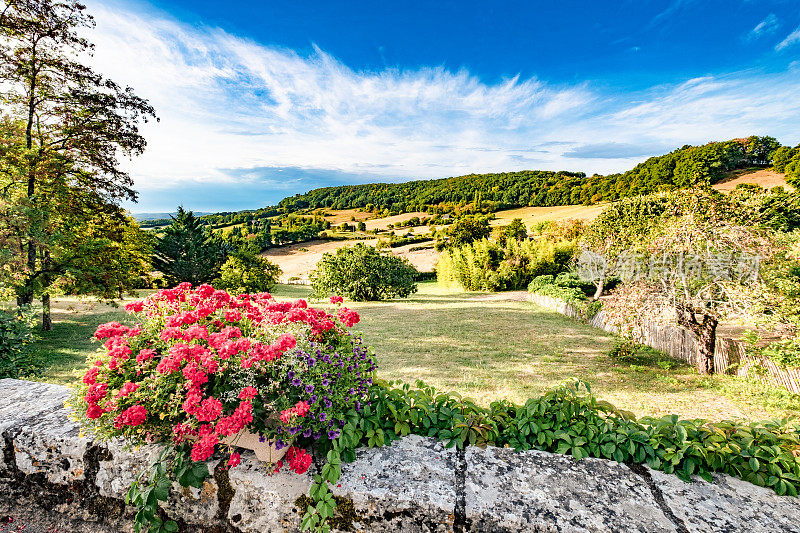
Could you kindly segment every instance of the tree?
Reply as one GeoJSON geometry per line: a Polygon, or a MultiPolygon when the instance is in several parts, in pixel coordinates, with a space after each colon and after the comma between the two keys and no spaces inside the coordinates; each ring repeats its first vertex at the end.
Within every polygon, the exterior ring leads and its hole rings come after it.
{"type": "Polygon", "coordinates": [[[281,273],[280,267],[264,258],[247,252],[240,252],[230,256],[222,266],[219,280],[215,281],[215,286],[235,294],[268,292],[276,284],[281,273]]]}
{"type": "Polygon", "coordinates": [[[320,298],[333,294],[341,295],[357,301],[373,301],[398,297],[404,298],[417,291],[417,286],[414,280],[417,272],[407,259],[379,252],[375,247],[367,246],[360,243],[354,246],[339,248],[335,254],[325,253],[315,269],[309,275],[314,294],[320,298]]]}
{"type": "Polygon", "coordinates": [[[153,267],[160,271],[172,286],[182,282],[189,282],[194,285],[211,282],[218,274],[225,255],[221,244],[215,241],[201,221],[190,211],[185,211],[181,205],[171,223],[157,239],[153,256],[153,267]]]}
{"type": "Polygon", "coordinates": [[[123,88],[98,74],[76,59],[92,51],[92,46],[82,35],[85,28],[93,27],[93,20],[83,5],[73,0],[6,0],[0,16],[0,81],[3,85],[2,105],[11,118],[17,145],[2,166],[15,168],[4,176],[11,182],[9,189],[22,190],[13,199],[17,204],[17,213],[29,219],[16,225],[25,229],[16,248],[23,257],[24,270],[17,286],[18,305],[30,304],[37,290],[48,299],[47,282],[55,282],[57,277],[51,275],[53,255],[51,238],[59,238],[48,230],[53,224],[51,216],[64,206],[57,202],[70,200],[70,194],[45,196],[44,190],[48,187],[54,190],[67,186],[106,202],[115,202],[121,199],[136,200],[130,176],[119,166],[118,157],[140,155],[146,144],[138,129],[138,122],[155,116],[153,108],[129,88],[123,88]]]}
{"type": "Polygon", "coordinates": [[[366,229],[366,225],[364,221],[360,221],[357,225],[357,230],[363,232],[365,232],[367,228],[366,229]]]}
{"type": "Polygon", "coordinates": [[[617,256],[615,268],[625,284],[603,308],[618,325],[630,328],[641,320],[676,322],[698,335],[697,368],[701,374],[713,374],[716,331],[719,322],[726,319],[753,316],[763,295],[759,264],[774,254],[767,227],[747,222],[751,217],[741,205],[720,194],[708,189],[696,189],[641,199],[637,205],[660,205],[660,213],[643,216],[645,210],[614,209],[603,221],[607,231],[626,219],[637,231],[626,235],[616,245],[631,245],[617,256]]]}
{"type": "Polygon", "coordinates": [[[468,216],[458,220],[448,228],[449,242],[449,246],[461,246],[486,238],[490,235],[490,227],[487,219],[468,216]]]}
{"type": "Polygon", "coordinates": [[[21,167],[14,162],[14,145],[23,145],[12,120],[0,123],[0,189],[3,193],[0,205],[0,242],[4,251],[0,258],[0,282],[14,289],[18,295],[22,287],[42,297],[42,328],[50,329],[50,296],[53,291],[110,298],[118,297],[141,285],[142,278],[149,270],[150,236],[118,206],[109,203],[92,191],[75,187],[61,179],[49,179],[45,176],[39,180],[35,204],[28,199],[23,180],[13,179],[21,167]],[[37,243],[37,270],[31,275],[26,268],[25,241],[37,243]]]}
{"type": "Polygon", "coordinates": [[[520,218],[516,218],[511,221],[511,223],[503,229],[503,233],[506,239],[511,239],[519,241],[524,240],[527,236],[527,229],[525,225],[520,218]]]}

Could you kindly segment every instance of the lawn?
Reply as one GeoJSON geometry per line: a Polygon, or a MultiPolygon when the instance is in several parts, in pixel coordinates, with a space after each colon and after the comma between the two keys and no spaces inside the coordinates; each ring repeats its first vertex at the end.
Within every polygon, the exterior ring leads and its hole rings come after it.
{"type": "MultiPolygon", "coordinates": [[[[528,301],[511,301],[478,293],[449,292],[433,283],[422,283],[418,293],[407,299],[384,302],[346,304],[360,312],[362,320],[355,328],[373,349],[379,365],[379,378],[411,381],[421,379],[442,390],[453,390],[484,404],[503,397],[519,402],[542,393],[566,379],[579,378],[589,383],[596,395],[640,416],[676,413],[688,418],[697,417],[716,419],[739,417],[758,419],[800,413],[799,398],[728,376],[702,377],[688,366],[648,349],[641,350],[634,360],[616,361],[607,355],[617,341],[612,335],[538,307],[528,301]]],[[[126,317],[123,308],[71,299],[57,299],[54,303],[54,329],[36,344],[37,353],[50,360],[51,367],[41,379],[58,383],[70,382],[74,368],[82,367],[86,354],[99,345],[90,339],[94,329],[100,323],[112,320],[123,321],[126,317]]],[[[308,298],[309,287],[295,285],[280,285],[273,291],[277,298],[308,298]]]]}

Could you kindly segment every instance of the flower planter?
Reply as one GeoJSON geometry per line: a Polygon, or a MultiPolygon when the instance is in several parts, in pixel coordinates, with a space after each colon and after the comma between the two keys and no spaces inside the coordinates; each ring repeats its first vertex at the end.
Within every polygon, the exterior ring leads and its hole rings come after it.
{"type": "Polygon", "coordinates": [[[267,440],[261,441],[259,435],[245,429],[234,435],[221,439],[222,443],[247,449],[254,451],[256,456],[260,460],[274,464],[281,460],[288,450],[288,445],[278,450],[274,441],[267,440]]]}

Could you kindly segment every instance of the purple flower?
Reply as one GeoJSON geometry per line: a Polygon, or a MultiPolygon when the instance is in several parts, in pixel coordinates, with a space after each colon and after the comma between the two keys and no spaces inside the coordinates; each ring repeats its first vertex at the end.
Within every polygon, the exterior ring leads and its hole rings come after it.
{"type": "Polygon", "coordinates": [[[300,378],[296,378],[292,380],[292,385],[294,386],[298,386],[302,385],[302,380],[298,379],[300,378]]]}
{"type": "Polygon", "coordinates": [[[311,394],[314,390],[314,385],[312,384],[308,384],[305,389],[308,394],[311,394]]]}
{"type": "Polygon", "coordinates": [[[315,403],[317,401],[318,397],[316,394],[309,396],[308,402],[310,405],[315,403]]]}
{"type": "Polygon", "coordinates": [[[307,429],[303,432],[303,436],[307,438],[311,436],[312,432],[312,430],[311,429],[307,429]]]}
{"type": "Polygon", "coordinates": [[[340,432],[337,430],[330,430],[332,431],[328,431],[328,436],[329,440],[334,440],[339,436],[340,432]]]}
{"type": "Polygon", "coordinates": [[[326,413],[322,412],[319,415],[318,420],[324,422],[327,418],[327,417],[326,413]]]}

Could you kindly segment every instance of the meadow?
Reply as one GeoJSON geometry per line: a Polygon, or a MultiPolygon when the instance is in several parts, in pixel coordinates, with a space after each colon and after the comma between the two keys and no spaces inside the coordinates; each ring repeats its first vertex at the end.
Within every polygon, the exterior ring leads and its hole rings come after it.
{"type": "MultiPolygon", "coordinates": [[[[439,389],[455,391],[484,405],[502,397],[520,403],[574,377],[588,382],[597,396],[639,416],[659,416],[675,413],[687,418],[701,417],[711,419],[743,418],[760,419],[800,414],[800,402],[796,397],[731,376],[701,376],[691,367],[648,348],[640,348],[633,359],[618,361],[608,355],[618,341],[614,336],[524,301],[524,293],[466,293],[445,289],[434,283],[421,283],[418,292],[407,299],[365,303],[345,303],[361,313],[361,322],[354,327],[375,352],[381,379],[412,382],[421,379],[439,389]]],[[[100,345],[91,339],[96,326],[107,321],[130,321],[119,303],[107,304],[64,297],[53,300],[54,329],[41,335],[35,346],[36,353],[50,367],[38,380],[66,384],[75,379],[76,372],[84,365],[85,357],[100,345]]],[[[296,285],[277,285],[272,294],[281,299],[309,298],[309,287],[296,285]]]]}

